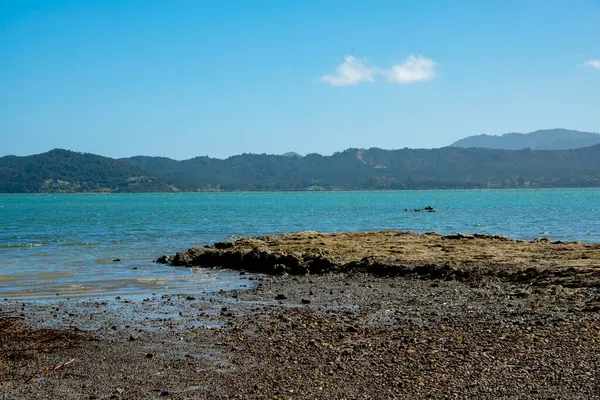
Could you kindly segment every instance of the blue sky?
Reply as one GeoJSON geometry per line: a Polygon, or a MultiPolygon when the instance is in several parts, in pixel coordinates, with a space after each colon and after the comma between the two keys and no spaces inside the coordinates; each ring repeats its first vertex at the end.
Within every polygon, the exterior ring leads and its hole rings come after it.
{"type": "Polygon", "coordinates": [[[240,153],[317,152],[327,154],[350,147],[368,148],[441,147],[469,134],[521,132],[557,127],[600,132],[600,0],[409,1],[273,0],[250,1],[116,0],[63,1],[0,0],[0,155],[37,153],[58,147],[116,157],[139,155],[162,155],[179,159],[202,155],[224,157],[240,153]]]}

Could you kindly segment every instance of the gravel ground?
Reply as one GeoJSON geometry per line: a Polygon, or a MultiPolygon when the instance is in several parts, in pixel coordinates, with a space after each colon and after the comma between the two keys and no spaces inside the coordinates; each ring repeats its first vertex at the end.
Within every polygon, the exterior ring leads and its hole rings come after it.
{"type": "Polygon", "coordinates": [[[3,309],[26,317],[25,321],[14,320],[11,328],[4,327],[0,369],[4,399],[71,398],[273,399],[492,398],[600,398],[600,316],[587,305],[599,296],[598,288],[534,288],[515,283],[495,282],[475,286],[461,282],[331,274],[320,276],[264,278],[255,289],[242,292],[227,292],[203,298],[192,293],[136,302],[127,300],[77,302],[63,301],[45,305],[5,303],[3,309]],[[50,330],[39,338],[26,327],[48,326],[50,330]]]}

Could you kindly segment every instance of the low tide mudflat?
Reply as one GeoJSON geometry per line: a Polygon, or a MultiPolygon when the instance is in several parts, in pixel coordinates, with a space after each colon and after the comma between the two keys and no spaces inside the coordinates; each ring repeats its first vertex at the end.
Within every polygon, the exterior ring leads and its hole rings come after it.
{"type": "Polygon", "coordinates": [[[600,245],[552,242],[548,240],[520,241],[501,236],[421,234],[390,232],[321,234],[313,232],[251,238],[180,253],[172,260],[175,264],[193,266],[199,264],[243,270],[239,278],[247,280],[251,289],[208,294],[192,292],[152,296],[139,301],[125,298],[103,301],[58,301],[47,303],[6,302],[2,305],[0,384],[6,398],[68,398],[279,399],[490,398],[597,398],[600,394],[600,245]]]}

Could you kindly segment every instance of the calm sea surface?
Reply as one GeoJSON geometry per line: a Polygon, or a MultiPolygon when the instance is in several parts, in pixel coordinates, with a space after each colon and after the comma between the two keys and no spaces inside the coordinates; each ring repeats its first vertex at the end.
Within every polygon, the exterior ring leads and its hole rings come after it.
{"type": "Polygon", "coordinates": [[[0,297],[14,299],[48,299],[57,295],[75,297],[96,297],[120,295],[145,295],[163,292],[199,292],[242,287],[251,283],[233,272],[178,268],[152,263],[158,256],[239,236],[310,230],[329,232],[392,229],[448,233],[469,232],[504,234],[523,239],[548,236],[556,240],[600,242],[600,189],[561,189],[554,190],[432,191],[358,192],[116,194],[14,195],[0,195],[0,297]],[[424,207],[428,204],[439,210],[435,213],[406,213],[403,209],[424,207]]]}

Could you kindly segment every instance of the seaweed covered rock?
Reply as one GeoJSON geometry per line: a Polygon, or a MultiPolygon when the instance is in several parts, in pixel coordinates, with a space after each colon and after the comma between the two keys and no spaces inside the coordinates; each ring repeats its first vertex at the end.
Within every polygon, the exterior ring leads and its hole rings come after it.
{"type": "Polygon", "coordinates": [[[298,275],[336,273],[365,273],[377,276],[416,276],[428,279],[475,281],[489,277],[493,277],[534,284],[563,283],[571,287],[600,285],[600,245],[554,242],[543,240],[527,242],[500,235],[468,234],[439,235],[431,232],[423,234],[413,232],[383,231],[379,232],[331,233],[303,232],[241,239],[178,253],[171,260],[172,265],[221,268],[273,275],[298,275]]]}

